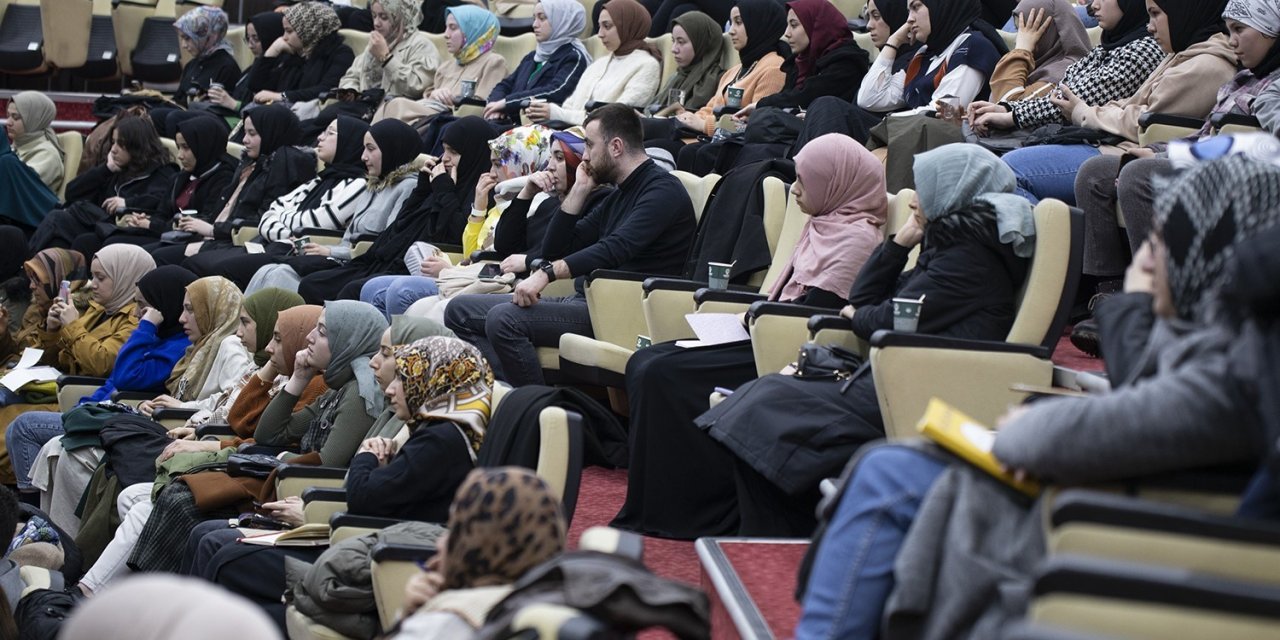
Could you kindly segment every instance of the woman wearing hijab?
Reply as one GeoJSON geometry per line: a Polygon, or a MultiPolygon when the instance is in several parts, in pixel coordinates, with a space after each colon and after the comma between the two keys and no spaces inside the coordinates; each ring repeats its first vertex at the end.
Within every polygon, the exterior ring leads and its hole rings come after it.
{"type": "Polygon", "coordinates": [[[225,87],[233,87],[240,78],[241,70],[233,55],[231,46],[227,41],[228,17],[222,9],[209,6],[201,6],[182,15],[174,21],[173,26],[178,32],[181,49],[192,57],[184,67],[173,100],[180,105],[187,105],[189,99],[202,97],[215,82],[225,87]]]}
{"type": "Polygon", "coordinates": [[[578,38],[585,27],[585,8],[576,0],[541,0],[534,7],[534,33],[537,40],[536,49],[521,60],[515,71],[498,83],[488,95],[484,118],[496,121],[492,135],[508,128],[513,121],[518,120],[518,113],[528,98],[558,104],[566,100],[575,89],[591,60],[584,46],[578,38]]]}
{"type": "Polygon", "coordinates": [[[281,105],[269,105],[252,110],[244,119],[244,153],[232,179],[209,210],[216,212],[210,220],[195,216],[183,216],[177,222],[178,230],[194,233],[202,240],[157,248],[153,253],[161,264],[177,264],[196,253],[234,247],[232,236],[238,222],[250,226],[257,225],[262,215],[274,201],[315,176],[315,156],[295,146],[300,132],[298,119],[288,108],[281,105]]]}
{"type": "Polygon", "coordinates": [[[121,219],[124,226],[102,222],[98,224],[93,232],[79,235],[73,243],[74,248],[86,255],[93,255],[105,244],[126,243],[147,246],[159,243],[164,233],[173,229],[175,217],[185,212],[203,220],[212,220],[218,213],[217,198],[232,181],[238,161],[226,153],[227,129],[211,118],[188,117],[179,120],[175,142],[178,149],[177,159],[182,171],[175,178],[167,206],[161,207],[154,215],[130,214],[121,219]]]}
{"type": "Polygon", "coordinates": [[[677,89],[684,97],[680,104],[683,109],[699,110],[714,96],[719,78],[724,74],[722,62],[724,43],[722,26],[709,16],[699,11],[691,11],[680,15],[674,20],[671,28],[672,40],[672,54],[677,65],[677,70],[657,93],[657,101],[665,107],[671,106],[668,101],[672,91],[677,89]]]}
{"type": "Polygon", "coordinates": [[[1088,35],[1082,22],[1078,19],[1073,4],[1067,0],[1022,0],[1016,9],[1015,20],[1018,35],[1013,49],[999,60],[989,81],[991,102],[999,102],[1047,95],[1063,78],[1068,67],[1086,55],[1091,49],[1088,35]]]}
{"type": "Polygon", "coordinates": [[[432,86],[436,69],[439,65],[436,48],[417,27],[422,20],[421,3],[413,0],[377,0],[370,5],[374,26],[367,49],[357,58],[336,86],[359,93],[374,89],[381,89],[387,97],[415,97],[423,94],[424,90],[432,86]]]}
{"type": "MultiPolygon", "coordinates": [[[[913,217],[891,238],[878,247],[856,277],[842,315],[851,318],[851,329],[864,340],[877,330],[893,328],[893,297],[926,298],[918,331],[929,334],[984,340],[1003,340],[1013,322],[1016,296],[1026,277],[1029,256],[1034,252],[1034,220],[1031,205],[1011,193],[1015,185],[1012,173],[993,154],[974,144],[952,144],[915,156],[917,203],[913,217]],[[916,267],[903,273],[909,253],[917,244],[922,246],[916,267]]],[[[830,383],[799,380],[775,373],[742,386],[725,402],[696,419],[695,424],[728,448],[734,459],[734,496],[729,497],[729,508],[737,511],[740,535],[806,536],[812,533],[819,481],[836,475],[859,445],[884,436],[871,369],[863,366],[850,380],[830,383]],[[806,435],[822,425],[837,425],[811,437],[806,435]]]]}
{"type": "MultiPolygon", "coordinates": [[[[704,535],[728,534],[736,531],[732,456],[693,425],[694,419],[706,410],[706,399],[716,387],[736,388],[757,377],[750,341],[690,349],[667,342],[638,351],[627,364],[626,376],[631,420],[631,441],[627,499],[612,525],[653,535],[689,539],[704,535]]],[[[796,179],[791,192],[808,217],[789,261],[770,292],[770,300],[830,309],[839,309],[859,272],[881,242],[887,207],[883,171],[872,153],[845,135],[829,134],[813,141],[796,156],[796,179]]]]}
{"type": "Polygon", "coordinates": [[[422,127],[424,120],[454,108],[459,97],[463,95],[462,82],[472,82],[474,96],[487,96],[506,74],[505,60],[492,50],[499,33],[499,24],[496,16],[483,8],[468,4],[446,9],[444,38],[447,51],[453,56],[452,61],[442,61],[435,70],[434,79],[423,91],[420,98],[402,97],[385,102],[372,119],[375,123],[384,118],[393,118],[422,127]]]}
{"type": "Polygon", "coordinates": [[[546,483],[532,471],[516,466],[472,470],[458,490],[450,509],[446,534],[436,541],[438,552],[423,572],[412,577],[406,586],[405,611],[413,614],[405,619],[396,638],[474,638],[491,609],[511,591],[513,583],[531,569],[554,558],[564,550],[567,528],[559,501],[546,483]],[[518,543],[509,535],[510,531],[520,531],[523,535],[518,543]]]}
{"type": "Polygon", "coordinates": [[[153,575],[136,578],[121,586],[76,608],[75,615],[68,619],[61,635],[69,640],[156,640],[177,636],[190,640],[216,640],[233,633],[261,640],[280,640],[285,637],[256,606],[204,581],[172,576],[153,575]],[[144,608],[149,612],[141,617],[137,614],[144,608]]]}
{"type": "Polygon", "coordinates": [[[787,27],[782,40],[790,47],[791,57],[784,62],[781,68],[786,74],[786,82],[780,91],[749,104],[745,114],[741,111],[734,116],[743,119],[756,107],[791,108],[807,109],[815,98],[832,95],[851,102],[870,65],[868,54],[854,41],[846,24],[841,24],[844,17],[828,0],[794,0],[787,4],[787,27]]]}
{"type": "MultiPolygon", "coordinates": [[[[1120,287],[1124,270],[1152,228],[1154,198],[1153,177],[1172,172],[1173,166],[1163,154],[1164,143],[1130,151],[1139,158],[1121,166],[1120,157],[1111,155],[1098,156],[1084,163],[1076,177],[1075,188],[1077,202],[1085,212],[1085,238],[1083,272],[1097,280],[1096,289],[1100,296],[1090,306],[1120,287]],[[1115,216],[1105,217],[1103,211],[1114,212],[1119,201],[1126,227],[1119,228],[1115,216]]],[[[1272,0],[1231,0],[1223,12],[1232,46],[1243,69],[1219,89],[1216,103],[1200,131],[1183,141],[1194,142],[1212,135],[1212,120],[1218,114],[1256,115],[1257,97],[1280,77],[1280,47],[1276,44],[1280,31],[1280,8],[1272,0]]],[[[1076,323],[1071,341],[1084,352],[1096,355],[1099,349],[1097,324],[1090,319],[1076,323]]]]}
{"type": "Polygon", "coordinates": [[[281,102],[292,105],[313,101],[336,86],[353,63],[355,56],[338,33],[342,23],[330,5],[315,1],[306,1],[291,6],[284,12],[283,35],[263,54],[265,58],[278,58],[278,82],[270,89],[258,90],[253,97],[254,103],[263,104],[281,102]]]}
{"type": "MultiPolygon", "coordinates": [[[[1232,371],[1241,338],[1231,322],[1221,321],[1219,296],[1241,243],[1280,222],[1280,169],[1242,155],[1197,165],[1174,179],[1162,180],[1157,209],[1161,224],[1131,268],[1135,276],[1126,290],[1100,307],[1108,346],[1108,368],[1114,387],[1110,393],[1084,398],[1056,398],[1010,410],[1001,420],[991,451],[1004,467],[1059,486],[1095,485],[1226,465],[1254,464],[1263,445],[1256,398],[1232,371]]],[[[881,622],[902,611],[884,611],[890,588],[919,593],[953,576],[936,569],[891,572],[890,567],[946,567],[951,549],[964,548],[971,559],[965,585],[971,594],[1031,584],[1033,567],[1043,559],[1041,504],[997,486],[984,473],[973,474],[948,456],[904,444],[862,451],[824,537],[810,579],[797,638],[854,637],[881,629],[881,622]],[[964,520],[981,524],[962,539],[939,540],[948,533],[944,526],[914,526],[939,509],[959,509],[964,520]],[[961,489],[935,494],[929,490],[939,483],[961,489]],[[988,535],[998,546],[969,538],[988,535]],[[856,587],[859,598],[844,599],[856,587]],[[997,534],[988,523],[1003,523],[997,534]]],[[[979,636],[1023,615],[1024,602],[957,600],[954,590],[938,590],[928,603],[903,602],[904,608],[924,604],[907,615],[914,628],[949,628],[956,635],[979,636]]]]}
{"type": "Polygon", "coordinates": [[[85,293],[84,289],[89,276],[83,255],[77,252],[63,249],[46,249],[22,264],[32,296],[16,331],[11,330],[11,320],[7,307],[0,311],[0,361],[6,361],[20,355],[25,348],[39,346],[38,335],[54,299],[58,297],[61,281],[68,281],[74,303],[83,308],[86,304],[79,304],[85,293]]]}
{"type": "Polygon", "coordinates": [[[295,291],[302,276],[344,265],[352,259],[352,247],[360,236],[380,234],[393,219],[418,184],[417,159],[421,146],[416,132],[401,121],[390,120],[375,123],[364,135],[362,159],[366,174],[361,193],[351,207],[355,212],[345,230],[342,240],[336,245],[303,244],[301,252],[286,258],[263,254],[243,256],[223,265],[223,272],[233,279],[248,281],[246,291],[255,291],[264,287],[279,287],[295,291]]]}
{"type": "MultiPolygon", "coordinates": [[[[25,91],[13,96],[7,108],[7,128],[14,152],[20,160],[33,170],[52,194],[58,194],[62,187],[64,178],[64,153],[60,142],[52,130],[51,125],[56,116],[56,105],[41,92],[25,91]]],[[[6,215],[11,218],[20,214],[6,207],[6,215]]],[[[44,213],[32,211],[29,215],[38,215],[44,213]]]]}
{"type": "Polygon", "coordinates": [[[183,265],[199,275],[241,276],[232,279],[240,286],[245,286],[253,272],[229,267],[247,253],[284,257],[295,253],[295,242],[305,235],[304,230],[310,228],[337,231],[344,230],[357,211],[356,205],[365,188],[365,168],[361,158],[364,151],[364,140],[369,127],[362,120],[344,115],[332,121],[316,140],[315,149],[317,159],[324,163],[324,169],[313,178],[271,202],[258,222],[259,236],[244,247],[230,247],[214,251],[204,250],[184,261],[183,265]]]}
{"type": "Polygon", "coordinates": [[[1074,125],[1085,127],[1121,139],[1114,145],[1042,145],[1018,149],[1002,157],[1018,177],[1018,193],[1034,203],[1045,198],[1057,198],[1072,205],[1076,203],[1074,186],[1077,173],[1086,161],[1103,153],[1119,155],[1135,148],[1140,132],[1138,120],[1143,112],[1171,113],[1196,118],[1207,118],[1216,101],[1218,88],[1230,81],[1236,72],[1237,58],[1229,43],[1222,17],[1227,0],[1196,1],[1186,0],[1150,0],[1147,7],[1151,16],[1148,29],[1167,56],[1130,97],[1096,105],[1087,104],[1069,89],[1051,100],[1074,125]]]}
{"type": "MultiPolygon", "coordinates": [[[[493,137],[492,129],[482,118],[470,116],[459,120],[444,130],[443,137],[445,152],[437,163],[424,166],[416,187],[395,218],[367,252],[342,266],[304,276],[299,285],[299,292],[310,304],[335,299],[358,299],[361,288],[368,279],[380,275],[407,275],[406,254],[415,242],[460,244],[477,183],[490,165],[489,139],[493,137]]],[[[443,260],[423,260],[421,274],[435,277],[446,264],[443,260]]]]}
{"type": "Polygon", "coordinates": [[[647,106],[655,94],[661,78],[661,55],[653,45],[646,43],[644,39],[649,30],[650,17],[644,6],[635,0],[609,0],[600,15],[598,35],[609,55],[591,62],[582,75],[572,93],[560,103],[550,100],[531,105],[525,109],[525,115],[533,122],[556,121],[578,126],[586,119],[586,106],[594,102],[626,104],[638,108],[647,106]]]}
{"type": "Polygon", "coordinates": [[[781,39],[787,27],[786,8],[773,0],[741,0],[731,9],[729,31],[730,41],[739,54],[740,64],[727,70],[720,78],[714,98],[697,111],[683,111],[674,116],[680,125],[699,134],[710,135],[714,132],[717,119],[714,111],[726,105],[727,89],[742,89],[741,105],[751,104],[782,89],[786,81],[786,74],[780,69],[783,62],[781,39]]]}
{"type": "Polygon", "coordinates": [[[963,108],[976,99],[984,99],[988,94],[988,78],[1007,47],[993,27],[981,20],[982,7],[977,0],[910,0],[907,22],[890,37],[871,72],[866,75],[858,94],[858,104],[865,110],[881,113],[933,105],[935,96],[948,99],[949,104],[963,108]],[[910,60],[899,85],[896,74],[889,72],[898,50],[910,37],[924,44],[910,60]]]}
{"type": "MultiPolygon", "coordinates": [[[[182,291],[195,277],[179,267],[163,267],[148,272],[139,279],[134,314],[139,318],[137,327],[120,348],[110,375],[98,390],[80,401],[85,404],[108,400],[116,390],[151,392],[162,390],[170,372],[189,344],[177,320],[181,312],[182,291]]],[[[49,439],[62,433],[62,416],[56,404],[24,404],[14,406],[15,414],[0,410],[0,423],[6,426],[7,449],[14,454],[12,471],[6,463],[3,474],[17,477],[9,482],[19,484],[20,490],[31,491],[30,469],[38,451],[49,439]]],[[[55,249],[43,251],[25,265],[34,282],[52,277],[52,284],[35,287],[35,300],[31,306],[47,308],[57,296],[58,282],[65,279],[82,286],[87,275],[82,257],[73,252],[55,249]]],[[[43,321],[43,315],[37,318],[32,314],[31,321],[43,321]]]]}
{"type": "Polygon", "coordinates": [[[221,87],[214,86],[208,89],[204,101],[188,105],[192,111],[205,111],[220,118],[230,129],[240,122],[240,110],[251,102],[258,91],[274,88],[279,79],[278,58],[266,58],[264,54],[283,34],[283,14],[274,11],[255,14],[245,25],[245,40],[254,58],[253,62],[235,82],[221,87]]]}
{"type": "MultiPolygon", "coordinates": [[[[1165,58],[1165,53],[1147,32],[1145,4],[1140,0],[1096,0],[1096,12],[1102,31],[1101,44],[1079,60],[1069,64],[1060,82],[1087,105],[1100,105],[1129,98],[1165,58]]],[[[995,100],[997,91],[993,80],[993,102],[973,102],[970,107],[971,123],[975,131],[983,135],[995,135],[998,130],[1015,129],[1030,130],[1045,124],[1069,124],[1072,120],[1052,100],[1048,90],[1027,92],[1020,97],[995,100]]],[[[1051,25],[1036,46],[1037,50],[1052,33],[1067,33],[1060,25],[1072,23],[1070,16],[1058,17],[1059,9],[1055,0],[1051,25]]],[[[1052,78],[1039,75],[1043,69],[1037,61],[1034,71],[1026,76],[1028,82],[1056,88],[1057,84],[1052,78]]],[[[1032,54],[1019,48],[1002,59],[1001,65],[1010,60],[1009,67],[1025,64],[1032,54]]],[[[1044,0],[1025,0],[1029,5],[1044,0]]],[[[1009,84],[1021,84],[1016,79],[1009,84]]]]}

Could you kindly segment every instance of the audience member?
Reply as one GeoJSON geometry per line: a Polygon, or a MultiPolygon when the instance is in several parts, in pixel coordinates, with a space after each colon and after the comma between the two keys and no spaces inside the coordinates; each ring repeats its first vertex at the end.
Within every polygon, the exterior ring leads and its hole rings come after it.
{"type": "MultiPolygon", "coordinates": [[[[55,197],[63,187],[65,171],[65,153],[51,126],[56,116],[56,105],[41,92],[25,91],[14,94],[7,107],[7,128],[13,151],[20,160],[34,171],[40,181],[55,197]]],[[[41,211],[5,207],[3,211],[8,218],[33,227],[38,223],[37,217],[42,216],[48,209],[41,211]]],[[[14,180],[6,171],[6,180],[14,180]]]]}
{"type": "Polygon", "coordinates": [[[1064,77],[1069,67],[1088,54],[1092,48],[1085,27],[1078,18],[1069,0],[1022,0],[1015,10],[1014,20],[1017,27],[1017,36],[1014,48],[997,62],[989,80],[991,101],[998,104],[1005,101],[1018,100],[1048,95],[1064,77]]]}
{"type": "Polygon", "coordinates": [[[570,96],[591,61],[585,47],[578,38],[585,26],[585,10],[578,0],[542,0],[535,5],[533,29],[537,42],[537,48],[521,60],[515,71],[499,82],[489,94],[483,117],[495,121],[495,134],[510,126],[527,99],[561,103],[570,96]]]}

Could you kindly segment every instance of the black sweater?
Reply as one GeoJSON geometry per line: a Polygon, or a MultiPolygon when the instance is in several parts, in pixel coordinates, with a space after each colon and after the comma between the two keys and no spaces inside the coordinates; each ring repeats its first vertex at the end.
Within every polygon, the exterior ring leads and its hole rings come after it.
{"type": "MultiPolygon", "coordinates": [[[[228,155],[195,179],[198,181],[187,208],[197,210],[197,217],[211,223],[220,211],[218,196],[224,192],[233,179],[237,162],[228,155]]],[[[194,177],[183,170],[174,179],[168,199],[151,219],[150,233],[156,237],[172,228],[174,215],[179,211],[176,200],[194,177]]]]}
{"type": "Polygon", "coordinates": [[[153,214],[163,208],[178,170],[175,165],[166,163],[158,166],[141,175],[129,176],[111,172],[105,165],[94,167],[71,181],[66,190],[66,203],[84,201],[98,207],[106,199],[118,196],[125,199],[126,211],[153,214]]]}
{"type": "Polygon", "coordinates": [[[315,44],[309,57],[305,58],[296,55],[286,54],[279,56],[279,83],[276,85],[287,101],[293,103],[310,101],[318,98],[321,93],[337,87],[341,78],[353,63],[355,55],[343,41],[340,35],[335,32],[323,38],[315,44]]]}
{"type": "Polygon", "coordinates": [[[806,109],[813,100],[826,96],[835,96],[849,102],[856,102],[856,95],[865,74],[869,68],[870,62],[867,52],[854,42],[850,42],[826,54],[816,61],[815,72],[806,79],[802,88],[796,89],[796,66],[793,59],[788,58],[781,67],[786,74],[785,84],[781,91],[757,100],[757,107],[789,108],[794,107],[806,109]]]}
{"type": "Polygon", "coordinates": [[[184,68],[174,98],[178,104],[186,105],[190,98],[188,90],[194,88],[201,92],[207,91],[211,82],[221,83],[230,92],[241,77],[241,69],[233,56],[225,50],[218,50],[203,58],[191,60],[184,68]]]}
{"type": "Polygon", "coordinates": [[[695,234],[696,223],[691,200],[679,180],[647,159],[597,206],[583,215],[572,215],[558,208],[552,214],[543,244],[543,258],[564,259],[574,277],[584,276],[597,269],[615,269],[655,275],[677,275],[681,273],[695,234]]]}
{"type": "MultiPolygon", "coordinates": [[[[543,200],[533,215],[528,215],[532,200],[514,200],[503,213],[495,227],[494,236],[494,251],[503,257],[515,254],[541,255],[542,251],[542,244],[550,218],[560,205],[557,197],[550,197],[543,200]]],[[[583,209],[589,212],[606,196],[612,192],[612,188],[604,187],[592,191],[583,209]]]]}
{"type": "Polygon", "coordinates": [[[376,455],[367,452],[358,454],[352,458],[345,483],[348,509],[351,514],[443,523],[447,521],[449,507],[459,486],[474,466],[468,451],[469,443],[453,422],[436,421],[418,427],[395,455],[383,466],[379,466],[376,455]]]}

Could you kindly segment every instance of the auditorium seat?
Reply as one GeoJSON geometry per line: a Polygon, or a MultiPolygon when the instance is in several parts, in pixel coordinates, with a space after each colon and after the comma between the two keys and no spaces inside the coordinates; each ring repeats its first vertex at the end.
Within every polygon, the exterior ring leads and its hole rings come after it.
{"type": "Polygon", "coordinates": [[[0,19],[0,71],[13,74],[34,74],[44,72],[47,68],[44,52],[44,39],[39,0],[11,0],[4,9],[3,15],[0,19]]]}

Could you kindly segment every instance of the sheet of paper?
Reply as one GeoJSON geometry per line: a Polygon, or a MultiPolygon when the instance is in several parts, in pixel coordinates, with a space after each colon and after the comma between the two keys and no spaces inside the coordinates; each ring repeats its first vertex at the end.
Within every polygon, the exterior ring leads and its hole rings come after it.
{"type": "Polygon", "coordinates": [[[737,314],[725,313],[694,313],[684,316],[703,347],[707,346],[751,339],[737,314]]]}
{"type": "Polygon", "coordinates": [[[23,353],[19,361],[13,369],[24,369],[34,367],[40,360],[43,354],[43,350],[29,347],[24,349],[23,353]]]}
{"type": "Polygon", "coordinates": [[[59,377],[60,373],[56,368],[44,366],[46,367],[33,367],[15,370],[0,378],[0,385],[16,393],[22,386],[32,382],[41,382],[55,380],[59,377]]]}

